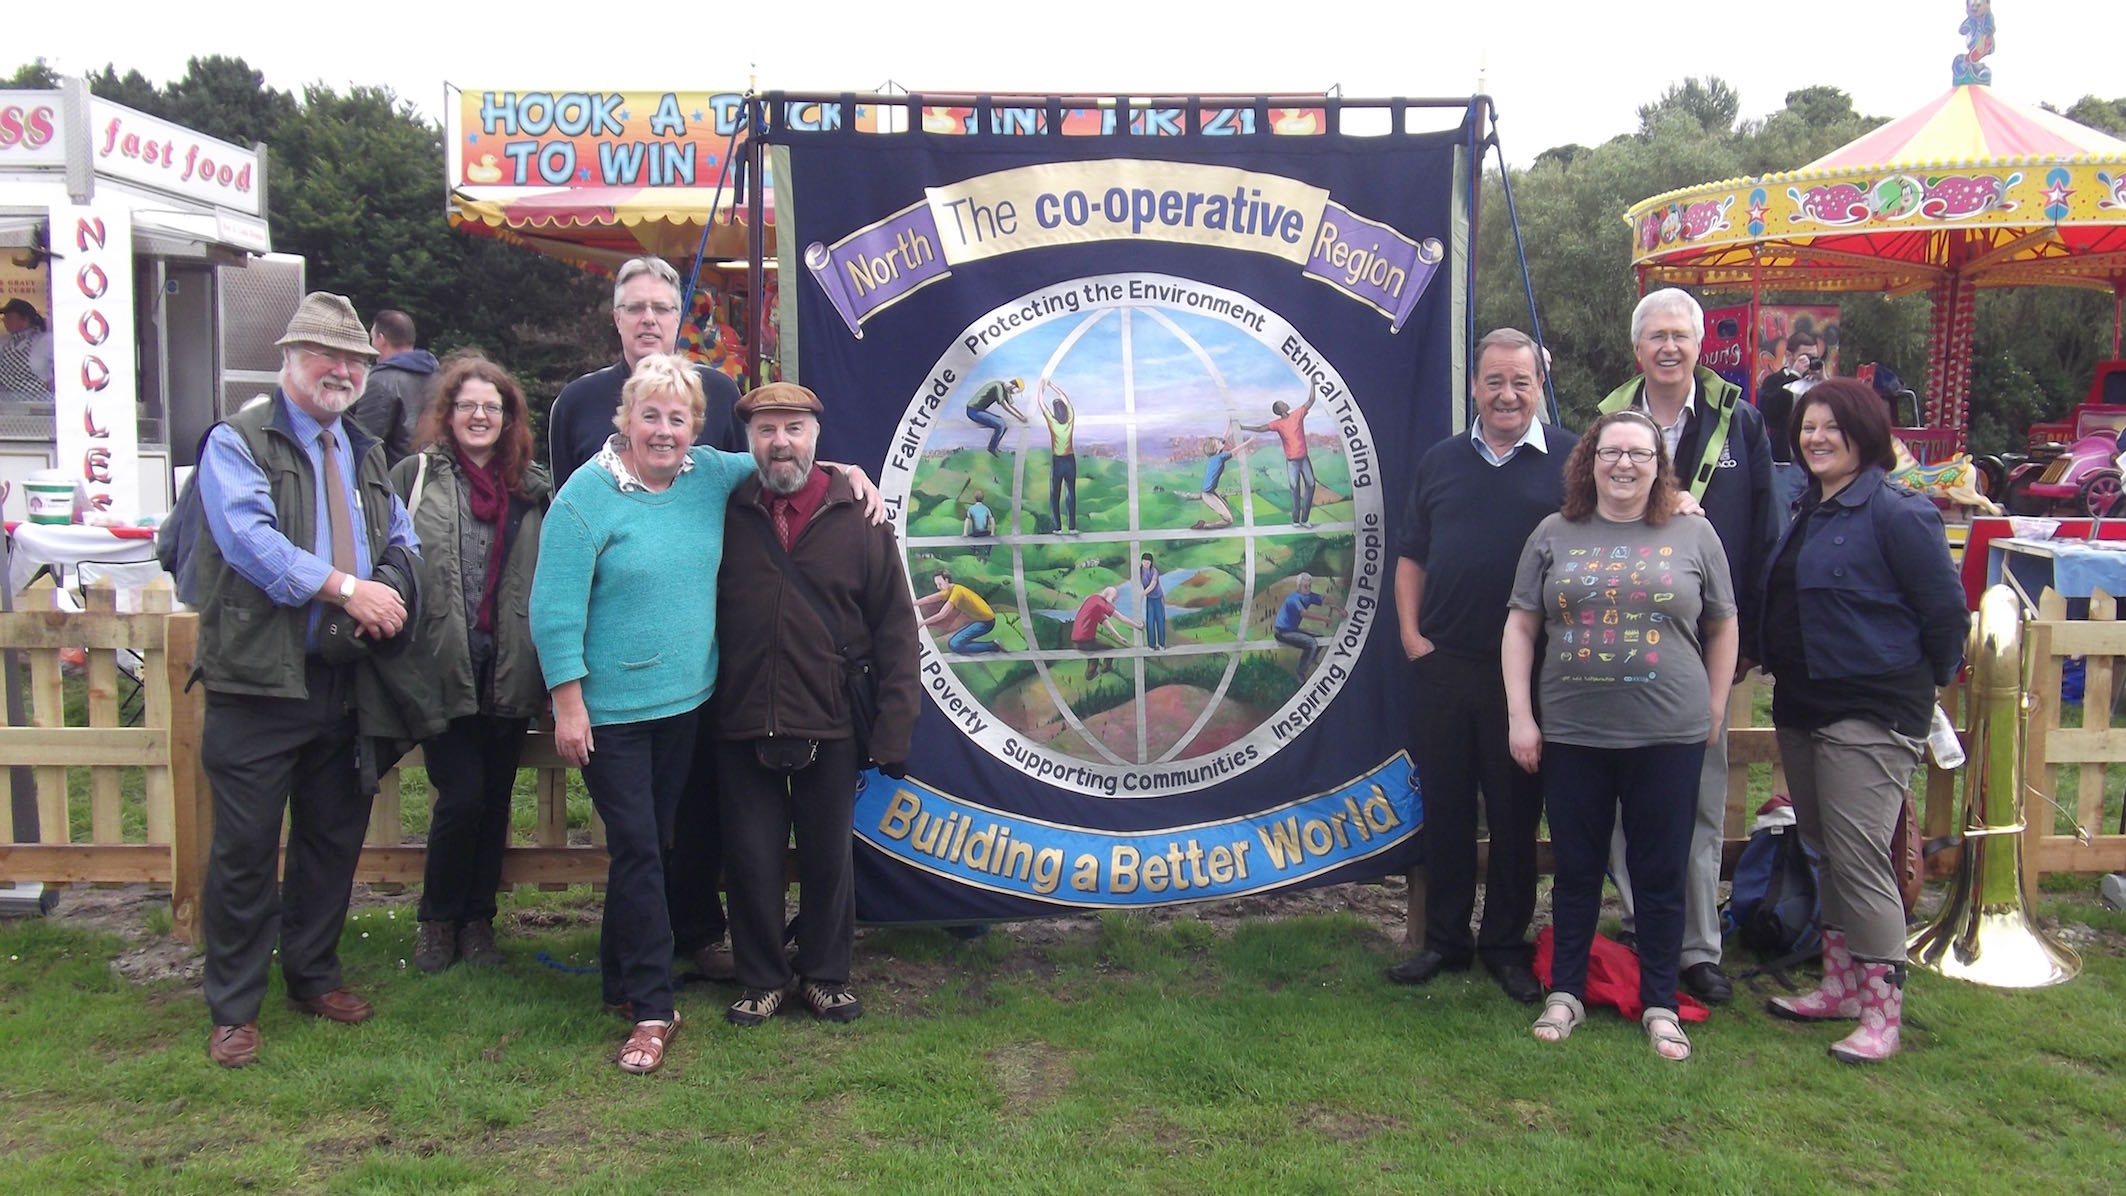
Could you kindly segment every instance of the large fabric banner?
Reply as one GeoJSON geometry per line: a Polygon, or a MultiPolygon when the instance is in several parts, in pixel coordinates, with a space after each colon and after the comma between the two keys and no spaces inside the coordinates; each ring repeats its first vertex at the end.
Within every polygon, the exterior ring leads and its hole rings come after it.
{"type": "Polygon", "coordinates": [[[1456,182],[1469,134],[1084,136],[876,133],[846,123],[824,132],[768,125],[785,301],[785,371],[820,393],[827,408],[821,455],[873,466],[896,520],[923,635],[924,711],[906,781],[866,775],[856,810],[859,915],[869,921],[962,921],[1195,900],[1379,876],[1412,866],[1423,805],[1405,748],[1410,680],[1392,610],[1396,521],[1416,457],[1450,428],[1462,270],[1448,248],[1466,242],[1466,201],[1456,182]]]}

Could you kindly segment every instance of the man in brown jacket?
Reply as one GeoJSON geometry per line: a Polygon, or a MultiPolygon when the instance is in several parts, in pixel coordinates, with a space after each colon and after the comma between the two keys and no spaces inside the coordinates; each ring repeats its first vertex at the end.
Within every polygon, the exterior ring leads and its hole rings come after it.
{"type": "Polygon", "coordinates": [[[892,528],[869,525],[844,476],[814,466],[822,403],[811,390],[793,383],[771,383],[745,394],[735,406],[759,469],[730,498],[718,586],[719,679],[712,702],[732,949],[743,994],[726,1015],[734,1025],[758,1025],[774,1014],[791,991],[792,975],[783,951],[785,847],[794,832],[800,889],[796,967],[803,1002],[823,1020],[853,1021],[862,1010],[848,983],[855,917],[852,871],[853,809],[858,773],[870,765],[895,778],[902,775],[920,702],[918,624],[892,528]],[[865,743],[851,718],[850,665],[869,663],[877,711],[865,743]]]}

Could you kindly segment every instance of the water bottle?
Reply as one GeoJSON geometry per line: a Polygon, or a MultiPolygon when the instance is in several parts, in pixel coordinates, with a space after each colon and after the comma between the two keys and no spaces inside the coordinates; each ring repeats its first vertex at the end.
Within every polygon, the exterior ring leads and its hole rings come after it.
{"type": "Polygon", "coordinates": [[[1933,713],[1931,726],[1927,741],[1930,754],[1938,767],[1951,770],[1958,768],[1965,762],[1966,756],[1954,726],[1945,711],[1938,704],[1933,713]]]}

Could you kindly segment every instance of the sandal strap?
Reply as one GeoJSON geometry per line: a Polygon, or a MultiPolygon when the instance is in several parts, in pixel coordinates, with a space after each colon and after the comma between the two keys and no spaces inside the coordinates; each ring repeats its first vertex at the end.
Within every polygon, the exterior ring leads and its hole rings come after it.
{"type": "Polygon", "coordinates": [[[652,1069],[661,1062],[662,1056],[681,1021],[676,1009],[670,1021],[640,1021],[635,1024],[619,1053],[623,1059],[630,1054],[647,1055],[649,1059],[647,1066],[652,1069]]]}

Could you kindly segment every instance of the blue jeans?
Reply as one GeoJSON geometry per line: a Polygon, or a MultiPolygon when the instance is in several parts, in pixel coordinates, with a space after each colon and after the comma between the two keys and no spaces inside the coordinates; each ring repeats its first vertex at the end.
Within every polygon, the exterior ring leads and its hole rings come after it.
{"type": "Polygon", "coordinates": [[[1299,680],[1304,681],[1322,648],[1320,638],[1302,630],[1276,630],[1273,637],[1280,643],[1298,649],[1300,654],[1295,673],[1299,680]]]}
{"type": "Polygon", "coordinates": [[[1050,506],[1056,531],[1062,531],[1064,526],[1061,503],[1067,499],[1069,514],[1069,529],[1076,532],[1078,511],[1077,496],[1077,461],[1074,453],[1054,456],[1051,465],[1050,506]]]}
{"type": "MultiPolygon", "coordinates": [[[[599,947],[604,1000],[609,1004],[632,1002],[634,1020],[670,1020],[673,1007],[673,935],[665,888],[664,846],[688,781],[700,716],[698,709],[661,719],[594,727],[594,749],[582,774],[594,806],[605,826],[610,864],[599,947]]],[[[716,859],[674,859],[672,867],[715,870],[716,859]]]]}
{"type": "Polygon", "coordinates": [[[996,454],[1007,427],[1003,419],[986,408],[980,409],[969,407],[964,411],[968,418],[974,422],[992,430],[987,449],[992,454],[996,454]]]}
{"type": "Polygon", "coordinates": [[[1287,460],[1288,482],[1291,491],[1292,507],[1291,515],[1293,523],[1306,523],[1310,518],[1317,480],[1310,456],[1287,460]]]}
{"type": "Polygon", "coordinates": [[[1163,649],[1167,644],[1167,623],[1163,594],[1146,595],[1145,604],[1145,629],[1147,646],[1156,649],[1163,649]]]}
{"type": "Polygon", "coordinates": [[[947,646],[949,650],[964,654],[976,654],[1003,650],[1000,645],[982,638],[994,631],[996,622],[992,619],[967,625],[956,632],[948,640],[947,646]]]}
{"type": "Polygon", "coordinates": [[[1612,828],[1621,804],[1628,865],[1635,899],[1641,1000],[1647,1008],[1675,1009],[1684,919],[1684,886],[1705,743],[1657,744],[1626,748],[1597,748],[1546,741],[1542,748],[1541,772],[1554,853],[1552,990],[1584,999],[1590,949],[1597,925],[1612,828]]]}

